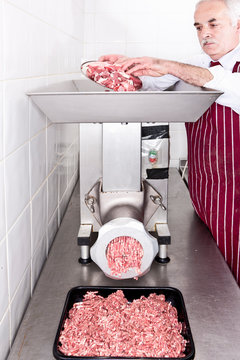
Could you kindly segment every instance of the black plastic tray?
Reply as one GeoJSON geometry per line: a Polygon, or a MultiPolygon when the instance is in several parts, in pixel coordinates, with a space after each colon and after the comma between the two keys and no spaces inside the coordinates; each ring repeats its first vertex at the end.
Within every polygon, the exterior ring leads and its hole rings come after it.
{"type": "MultiPolygon", "coordinates": [[[[75,302],[81,302],[87,291],[98,291],[98,294],[105,297],[118,290],[122,290],[126,298],[130,301],[140,298],[142,296],[148,297],[152,293],[161,294],[165,295],[166,301],[171,303],[177,309],[179,322],[181,322],[183,326],[182,334],[187,341],[185,353],[186,356],[182,358],[168,358],[174,360],[182,359],[187,360],[193,359],[195,354],[195,349],[190,327],[185,306],[183,297],[181,293],[178,289],[170,287],[105,287],[107,286],[99,287],[94,286],[84,287],[80,286],[71,289],[68,293],[65,303],[56,335],[53,348],[53,354],[56,359],[61,360],[65,360],[74,359],[78,360],[83,359],[110,359],[108,360],[117,359],[140,359],[134,357],[95,357],[67,356],[63,354],[58,350],[59,338],[64,323],[69,311],[75,302]]],[[[145,359],[166,360],[166,358],[158,358],[142,357],[141,359],[145,359]]]]}

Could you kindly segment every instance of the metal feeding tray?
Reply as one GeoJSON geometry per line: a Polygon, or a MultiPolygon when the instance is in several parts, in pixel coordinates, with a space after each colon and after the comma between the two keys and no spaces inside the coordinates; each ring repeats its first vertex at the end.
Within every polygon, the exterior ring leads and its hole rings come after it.
{"type": "MultiPolygon", "coordinates": [[[[183,297],[181,293],[178,289],[170,287],[94,287],[96,286],[83,287],[79,286],[71,289],[68,293],[63,310],[56,335],[53,348],[53,354],[56,359],[61,360],[76,360],[91,359],[95,360],[104,359],[111,360],[115,359],[124,360],[130,359],[131,360],[139,358],[131,357],[105,357],[67,356],[61,353],[58,348],[59,342],[59,337],[65,321],[68,316],[69,311],[72,307],[74,303],[82,301],[84,295],[89,291],[98,291],[99,295],[106,297],[118,290],[122,290],[127,300],[131,302],[135,299],[138,299],[142,296],[148,297],[152,293],[156,293],[157,295],[164,294],[167,302],[171,303],[177,310],[178,314],[178,321],[182,323],[182,334],[187,342],[185,352],[185,356],[180,358],[184,360],[190,360],[194,358],[195,354],[195,349],[190,327],[186,310],[183,297]]],[[[158,358],[142,357],[141,360],[147,360],[151,359],[156,360],[166,360],[166,358],[158,358]]],[[[167,358],[173,360],[181,360],[178,358],[167,358]]]]}
{"type": "Polygon", "coordinates": [[[32,99],[35,104],[46,114],[50,121],[57,123],[104,123],[135,122],[139,123],[144,122],[160,122],[164,123],[177,122],[195,122],[222,93],[222,92],[210,89],[193,86],[180,81],[170,88],[164,91],[146,91],[124,92],[116,92],[105,88],[89,79],[83,78],[59,83],[27,93],[32,99]]]}

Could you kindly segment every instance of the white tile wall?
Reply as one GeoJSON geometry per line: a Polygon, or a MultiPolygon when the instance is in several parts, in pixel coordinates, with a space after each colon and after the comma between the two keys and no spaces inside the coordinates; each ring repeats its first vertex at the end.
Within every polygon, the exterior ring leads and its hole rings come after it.
{"type": "Polygon", "coordinates": [[[95,13],[89,12],[91,13],[86,13],[84,19],[84,41],[87,43],[94,43],[96,40],[96,28],[95,17],[95,13]]]}
{"type": "Polygon", "coordinates": [[[44,238],[46,234],[47,228],[47,183],[46,180],[40,189],[33,198],[31,204],[32,227],[32,256],[36,249],[43,240],[44,242],[44,238]]]}
{"type": "Polygon", "coordinates": [[[29,137],[29,111],[28,98],[25,94],[29,87],[29,82],[27,78],[23,80],[6,81],[5,86],[4,119],[4,135],[5,155],[9,154],[15,150],[27,141],[29,137]],[[18,121],[20,117],[21,121],[18,121]]]}
{"type": "Polygon", "coordinates": [[[66,190],[67,186],[67,164],[67,157],[63,157],[59,162],[58,167],[59,188],[59,200],[61,201],[62,198],[66,190]]]}
{"type": "Polygon", "coordinates": [[[13,298],[10,306],[11,306],[10,318],[11,326],[11,330],[10,339],[12,343],[13,341],[15,336],[21,320],[27,305],[30,299],[31,293],[31,275],[30,266],[29,266],[24,274],[24,275],[13,298]]]}
{"type": "MultiPolygon", "coordinates": [[[[32,137],[42,130],[46,129],[46,117],[45,115],[30,99],[29,104],[29,124],[30,138],[32,137]]],[[[43,87],[47,85],[47,78],[42,78],[38,79],[30,79],[29,84],[29,89],[37,89],[43,87]]]]}
{"type": "Polygon", "coordinates": [[[0,359],[6,359],[7,356],[9,352],[10,344],[10,313],[8,310],[4,315],[0,322],[0,336],[1,340],[0,355],[0,359]]]}
{"type": "Polygon", "coordinates": [[[47,37],[49,28],[46,24],[39,20],[30,17],[30,21],[29,25],[31,30],[29,36],[30,53],[29,54],[30,58],[29,59],[29,70],[28,75],[36,77],[37,76],[47,75],[48,69],[48,58],[46,57],[47,49],[47,37]],[[38,60],[41,59],[41,61],[38,60]]]}
{"type": "Polygon", "coordinates": [[[43,182],[46,177],[46,129],[44,129],[34,137],[32,139],[30,142],[30,167],[31,191],[31,195],[32,197],[43,182]],[[41,154],[41,156],[38,155],[41,154]]]}
{"type": "Polygon", "coordinates": [[[5,212],[5,201],[4,176],[4,170],[3,161],[1,162],[0,160],[0,241],[4,236],[6,232],[5,212]]]}
{"type": "Polygon", "coordinates": [[[7,239],[3,239],[0,243],[0,281],[1,285],[0,298],[0,318],[2,319],[3,316],[8,306],[9,301],[8,284],[7,260],[6,240],[7,239]]]}
{"type": "Polygon", "coordinates": [[[76,144],[73,143],[69,149],[67,153],[67,180],[68,184],[69,184],[74,175],[75,171],[76,171],[75,166],[75,161],[76,148],[77,150],[76,144]]]}
{"type": "Polygon", "coordinates": [[[2,160],[3,156],[3,85],[1,81],[0,82],[0,161],[2,160]]]}
{"type": "Polygon", "coordinates": [[[9,279],[9,283],[10,298],[11,300],[21,280],[26,269],[29,265],[31,258],[31,231],[30,210],[30,206],[28,206],[18,219],[8,234],[8,259],[9,279]]]}
{"type": "Polygon", "coordinates": [[[64,33],[59,32],[57,29],[53,28],[53,30],[49,25],[48,27],[48,70],[49,74],[58,74],[64,71],[65,69],[65,64],[67,57],[67,53],[65,57],[65,54],[68,40],[68,36],[64,33]]]}
{"type": "Polygon", "coordinates": [[[136,42],[134,43],[127,43],[126,46],[126,52],[128,55],[129,56],[135,57],[142,56],[142,54],[145,54],[145,56],[157,57],[158,55],[158,50],[155,44],[156,43],[142,42],[136,42]]]}
{"type": "Polygon", "coordinates": [[[171,144],[170,149],[170,166],[174,167],[178,167],[179,165],[179,159],[184,159],[186,158],[187,150],[187,139],[185,129],[185,125],[180,123],[178,124],[170,124],[170,140],[171,144]]]}
{"type": "MultiPolygon", "coordinates": [[[[46,18],[47,6],[47,1],[45,0],[40,0],[42,1],[36,0],[25,0],[27,4],[27,8],[30,13],[35,16],[43,20],[47,19],[46,18]]],[[[18,0],[17,0],[17,4],[18,2],[18,0]]]]}
{"type": "Polygon", "coordinates": [[[29,73],[30,59],[29,53],[30,45],[30,30],[31,18],[24,12],[14,6],[13,6],[6,1],[4,1],[4,44],[4,62],[5,78],[8,79],[28,77],[29,73]]]}
{"type": "Polygon", "coordinates": [[[53,169],[56,166],[58,157],[57,152],[57,125],[52,123],[47,127],[47,173],[50,173],[53,169]]]}
{"type": "Polygon", "coordinates": [[[9,2],[14,5],[21,9],[26,10],[28,10],[29,5],[29,1],[31,0],[10,0],[9,2]]]}
{"type": "Polygon", "coordinates": [[[138,18],[137,24],[133,19],[135,15],[134,12],[129,12],[127,15],[127,42],[130,43],[134,42],[137,43],[141,42],[148,43],[152,43],[156,46],[157,42],[158,35],[156,30],[158,25],[158,19],[154,16],[149,15],[143,12],[137,14],[137,20],[138,18]],[[150,38],[149,34],[151,34],[150,38]]]}
{"type": "Polygon", "coordinates": [[[48,179],[48,193],[53,194],[52,196],[48,198],[48,221],[50,221],[50,220],[57,208],[58,204],[58,185],[59,181],[58,172],[58,168],[56,167],[49,176],[48,179]]]}
{"type": "Polygon", "coordinates": [[[68,194],[69,196],[67,189],[66,191],[63,195],[60,201],[60,205],[59,218],[60,222],[62,220],[65,213],[67,203],[68,199],[68,194]]]}
{"type": "MultiPolygon", "coordinates": [[[[4,38],[3,37],[3,0],[0,0],[0,39],[4,38]]],[[[3,56],[3,46],[0,46],[0,80],[2,80],[4,75],[3,56]]]]}
{"type": "Polygon", "coordinates": [[[56,82],[79,77],[80,64],[83,57],[84,17],[84,0],[0,0],[0,344],[0,359],[5,360],[12,344],[21,320],[59,226],[78,176],[78,125],[54,125],[46,117],[32,102],[26,94],[29,90],[33,90],[56,82]]]}
{"type": "MultiPolygon", "coordinates": [[[[120,14],[125,13],[126,9],[127,1],[125,0],[98,0],[96,1],[95,2],[95,11],[98,13],[105,13],[103,14],[110,13],[118,13],[120,14]]],[[[130,6],[132,5],[131,3],[130,6]]]]}
{"type": "Polygon", "coordinates": [[[5,178],[6,200],[6,208],[7,228],[10,229],[10,228],[16,220],[19,215],[23,210],[28,203],[30,199],[29,174],[29,144],[27,143],[23,145],[23,146],[6,158],[5,163],[5,178]]]}
{"type": "Polygon", "coordinates": [[[85,15],[88,12],[95,12],[96,6],[96,0],[88,0],[84,2],[85,15]]]}
{"type": "Polygon", "coordinates": [[[59,224],[58,217],[58,209],[56,209],[56,210],[53,214],[51,219],[49,220],[48,227],[48,236],[47,251],[49,251],[53,242],[55,236],[58,228],[58,222],[59,224]]]}
{"type": "Polygon", "coordinates": [[[32,290],[33,290],[39,277],[41,270],[46,259],[47,253],[47,236],[45,235],[32,257],[32,273],[31,280],[32,290]]]}
{"type": "Polygon", "coordinates": [[[107,14],[101,13],[96,13],[95,19],[96,37],[96,42],[121,42],[126,41],[126,15],[123,13],[109,13],[111,14],[105,13],[107,14]],[[114,31],[111,30],[114,29],[114,31]]]}

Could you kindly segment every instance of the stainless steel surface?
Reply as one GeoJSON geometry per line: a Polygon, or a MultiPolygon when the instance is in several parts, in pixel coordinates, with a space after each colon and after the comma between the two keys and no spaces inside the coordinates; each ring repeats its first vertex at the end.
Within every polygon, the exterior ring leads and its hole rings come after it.
{"type": "Polygon", "coordinates": [[[118,123],[113,124],[111,123],[103,124],[103,125],[103,140],[102,138],[103,154],[102,162],[103,170],[103,192],[120,191],[141,191],[141,123],[130,123],[126,124],[118,123]]]}
{"type": "Polygon", "coordinates": [[[89,238],[91,234],[92,230],[92,226],[91,224],[87,224],[85,225],[81,225],[79,229],[78,236],[78,238],[89,238]]]}
{"type": "Polygon", "coordinates": [[[119,192],[102,192],[99,194],[100,212],[101,219],[103,224],[113,219],[120,217],[127,217],[135,219],[142,222],[143,221],[144,201],[144,191],[136,191],[126,192],[121,191],[119,192]]]}
{"type": "Polygon", "coordinates": [[[122,192],[124,191],[116,192],[102,192],[102,180],[100,179],[89,191],[85,196],[85,202],[87,206],[91,213],[88,222],[92,222],[94,217],[100,225],[102,225],[107,222],[115,218],[120,217],[128,217],[136,219],[142,222],[143,218],[144,192],[140,191],[122,192]]]}
{"type": "Polygon", "coordinates": [[[90,247],[87,245],[81,245],[80,248],[80,257],[82,260],[86,260],[90,258],[90,247]]]}
{"type": "Polygon", "coordinates": [[[161,244],[159,247],[159,252],[158,254],[161,259],[163,259],[167,258],[168,253],[167,250],[167,245],[161,244]]]}
{"type": "MultiPolygon", "coordinates": [[[[151,217],[148,217],[148,221],[147,218],[147,209],[144,209],[145,220],[144,224],[146,225],[146,229],[149,231],[155,231],[156,229],[155,230],[156,223],[163,223],[161,224],[167,223],[168,213],[169,212],[165,210],[160,206],[159,206],[153,214],[151,212],[151,217]]],[[[161,195],[163,206],[168,210],[168,179],[147,179],[147,181],[156,192],[161,195]]],[[[149,202],[153,203],[149,195],[149,202]]],[[[151,195],[151,193],[148,194],[151,195]]]]}
{"type": "MultiPolygon", "coordinates": [[[[82,224],[93,224],[93,231],[97,231],[99,230],[101,222],[99,218],[98,220],[94,217],[85,203],[85,196],[89,191],[98,181],[102,176],[102,124],[80,124],[79,129],[80,127],[79,142],[80,146],[79,153],[80,182],[80,218],[82,224]]],[[[93,204],[94,208],[96,208],[96,204],[93,204]]]]}
{"type": "MultiPolygon", "coordinates": [[[[170,239],[171,237],[169,229],[168,224],[164,224],[158,223],[155,225],[155,229],[157,233],[158,237],[163,238],[169,238],[169,245],[170,243],[170,239]]],[[[159,250],[158,255],[160,259],[167,259],[168,257],[168,245],[163,243],[162,242],[159,246],[159,250]]]]}
{"type": "Polygon", "coordinates": [[[184,184],[176,170],[171,170],[169,184],[168,222],[172,240],[168,253],[171,260],[167,265],[153,263],[150,271],[137,281],[133,279],[116,281],[106,277],[100,269],[93,263],[86,266],[78,264],[79,250],[76,240],[79,227],[79,192],[76,188],[48,258],[38,282],[8,360],[53,360],[52,347],[67,293],[74,286],[100,285],[137,286],[172,286],[178,288],[183,294],[193,336],[196,348],[195,360],[208,360],[212,359],[225,360],[238,360],[240,352],[239,332],[240,328],[240,291],[209,232],[205,226],[194,213],[187,190],[184,184]]]}
{"type": "Polygon", "coordinates": [[[33,91],[27,93],[41,110],[46,114],[50,121],[58,123],[95,123],[117,122],[161,122],[165,123],[176,122],[195,122],[205,111],[222,93],[215,90],[195,87],[181,82],[181,85],[177,84],[169,90],[163,91],[158,91],[116,92],[108,90],[88,79],[79,78],[79,80],[67,81],[33,91]]]}
{"type": "MultiPolygon", "coordinates": [[[[100,227],[101,223],[99,208],[98,203],[94,199],[98,199],[99,195],[99,178],[102,178],[103,174],[102,169],[102,162],[103,153],[102,148],[103,126],[106,124],[80,124],[80,149],[79,153],[80,181],[80,216],[82,224],[93,224],[93,231],[98,231],[100,227]],[[95,197],[88,199],[85,198],[86,194],[95,197]],[[91,190],[95,185],[96,187],[92,192],[91,190]]],[[[167,211],[163,210],[160,206],[151,206],[152,201],[149,201],[149,205],[145,209],[144,213],[145,217],[144,222],[148,231],[154,231],[156,222],[167,223],[167,211]]],[[[149,185],[145,191],[154,195],[160,194],[162,197],[163,206],[167,207],[167,199],[168,183],[167,179],[148,179],[147,181],[156,192],[157,193],[153,193],[149,185]]],[[[168,153],[164,155],[168,158],[168,153]]],[[[139,148],[138,153],[142,149],[139,148]]],[[[119,124],[112,124],[117,125],[122,126],[119,124]]],[[[118,167],[120,168],[119,162],[118,167]]],[[[140,174],[138,174],[140,179],[140,174]]]]}
{"type": "Polygon", "coordinates": [[[166,236],[170,237],[170,233],[169,229],[168,224],[163,224],[157,223],[156,226],[157,235],[160,237],[164,237],[162,236],[166,237],[166,236]]]}
{"type": "MultiPolygon", "coordinates": [[[[93,219],[97,220],[98,224],[102,225],[109,221],[119,217],[127,217],[135,219],[142,222],[147,225],[152,217],[156,218],[155,214],[159,208],[166,211],[166,207],[162,204],[162,195],[158,192],[145,180],[142,183],[141,191],[114,191],[102,192],[102,178],[94,184],[94,185],[85,196],[85,203],[90,212],[90,215],[87,223],[92,223],[93,219]]],[[[162,220],[166,220],[166,216],[164,219],[158,217],[158,221],[162,220]]],[[[155,228],[151,229],[147,230],[155,230],[155,228]]],[[[163,186],[163,191],[166,189],[163,186]]],[[[80,177],[82,172],[80,170],[80,177]]]]}

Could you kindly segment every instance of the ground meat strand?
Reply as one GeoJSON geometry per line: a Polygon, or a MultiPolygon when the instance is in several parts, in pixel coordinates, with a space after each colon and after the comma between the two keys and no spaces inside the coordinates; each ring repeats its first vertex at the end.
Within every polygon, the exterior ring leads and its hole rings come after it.
{"type": "Polygon", "coordinates": [[[92,80],[117,92],[122,91],[135,91],[139,89],[142,85],[141,80],[125,73],[119,65],[115,65],[104,62],[93,62],[87,66],[86,75],[92,80]]]}
{"type": "Polygon", "coordinates": [[[143,255],[143,250],[142,246],[139,241],[129,236],[121,236],[112,240],[109,244],[106,251],[106,256],[108,263],[108,265],[111,270],[111,274],[116,276],[120,276],[124,273],[133,268],[139,275],[141,273],[140,269],[141,267],[141,263],[143,255]]]}
{"type": "Polygon", "coordinates": [[[75,303],[69,313],[69,318],[66,319],[59,340],[60,343],[58,349],[65,355],[70,356],[117,357],[185,357],[184,353],[186,345],[186,341],[181,334],[182,329],[182,325],[178,320],[176,307],[165,301],[165,295],[157,295],[153,293],[147,298],[143,296],[129,303],[125,297],[123,291],[119,290],[104,298],[96,293],[98,292],[87,292],[81,303],[75,303]]]}

